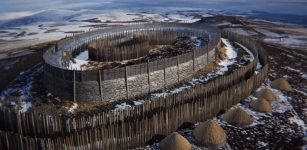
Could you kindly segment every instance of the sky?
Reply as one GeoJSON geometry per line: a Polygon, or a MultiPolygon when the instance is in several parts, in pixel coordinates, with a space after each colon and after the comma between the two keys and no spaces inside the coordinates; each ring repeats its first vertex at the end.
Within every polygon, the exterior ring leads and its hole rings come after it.
{"type": "Polygon", "coordinates": [[[19,17],[26,16],[32,13],[44,10],[53,9],[65,9],[69,10],[86,9],[127,9],[142,8],[144,9],[150,7],[177,7],[210,9],[225,10],[231,10],[248,11],[255,10],[283,14],[291,14],[302,15],[307,14],[307,0],[0,0],[0,18],[6,20],[15,17],[19,17]]]}

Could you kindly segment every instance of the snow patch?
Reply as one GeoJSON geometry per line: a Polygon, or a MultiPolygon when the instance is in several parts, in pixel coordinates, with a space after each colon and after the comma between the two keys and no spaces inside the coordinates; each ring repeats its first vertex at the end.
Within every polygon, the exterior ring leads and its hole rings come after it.
{"type": "Polygon", "coordinates": [[[141,14],[145,17],[142,18],[147,19],[149,19],[153,21],[160,22],[165,22],[171,20],[169,18],[165,17],[160,14],[141,14]]]}
{"type": "Polygon", "coordinates": [[[269,144],[269,143],[261,141],[258,141],[257,144],[260,148],[265,147],[269,144]]]}
{"type": "Polygon", "coordinates": [[[296,91],[298,93],[303,94],[301,95],[307,96],[307,93],[304,92],[297,89],[294,89],[294,91],[296,91]]]}
{"type": "Polygon", "coordinates": [[[88,64],[89,61],[77,59],[74,59],[75,62],[70,61],[69,64],[69,68],[73,70],[81,70],[83,67],[84,66],[87,64],[88,64]]]}
{"type": "Polygon", "coordinates": [[[144,100],[140,100],[138,101],[133,101],[133,102],[135,106],[141,105],[146,102],[144,100]]]}
{"type": "Polygon", "coordinates": [[[124,103],[118,104],[116,105],[114,111],[123,110],[127,108],[131,108],[132,106],[127,104],[125,101],[124,103]]]}
{"type": "Polygon", "coordinates": [[[166,16],[169,17],[167,18],[181,22],[192,23],[200,20],[200,18],[194,18],[193,16],[189,16],[178,14],[170,14],[166,16]]]}
{"type": "Polygon", "coordinates": [[[245,58],[245,59],[250,61],[250,62],[255,59],[254,55],[248,48],[241,44],[237,42],[235,42],[235,43],[245,50],[249,55],[243,57],[245,58]]]}
{"type": "Polygon", "coordinates": [[[306,75],[303,71],[296,69],[292,68],[288,66],[286,67],[281,67],[286,69],[300,74],[302,78],[307,79],[307,73],[306,75]]]}
{"type": "Polygon", "coordinates": [[[26,102],[21,105],[22,109],[19,111],[21,112],[25,112],[30,108],[32,107],[32,103],[30,102],[26,102]]]}
{"type": "Polygon", "coordinates": [[[88,60],[89,59],[88,55],[89,57],[88,50],[86,50],[78,54],[75,58],[75,59],[84,60],[88,60]]]}
{"type": "Polygon", "coordinates": [[[137,21],[141,21],[144,19],[138,15],[132,14],[128,14],[130,13],[131,13],[131,12],[120,10],[113,10],[106,13],[102,14],[98,19],[103,22],[122,22],[137,21]]]}
{"type": "MultiPolygon", "coordinates": [[[[294,117],[292,117],[288,118],[288,119],[292,125],[293,123],[297,124],[297,125],[302,127],[305,128],[305,125],[304,121],[298,118],[294,117]]],[[[305,129],[305,130],[306,130],[307,129],[305,129]]]]}
{"type": "Polygon", "coordinates": [[[74,111],[78,108],[78,104],[77,103],[73,103],[73,105],[67,110],[69,111],[67,112],[74,113],[74,111]]]}
{"type": "Polygon", "coordinates": [[[228,39],[222,38],[221,37],[222,42],[226,45],[226,54],[229,59],[233,59],[237,57],[237,52],[233,46],[231,44],[228,39]]]}
{"type": "Polygon", "coordinates": [[[277,44],[287,47],[299,48],[303,48],[307,46],[307,41],[306,43],[307,37],[303,38],[299,38],[294,36],[289,36],[291,37],[287,37],[273,38],[266,38],[262,40],[265,42],[270,43],[277,44]]]}

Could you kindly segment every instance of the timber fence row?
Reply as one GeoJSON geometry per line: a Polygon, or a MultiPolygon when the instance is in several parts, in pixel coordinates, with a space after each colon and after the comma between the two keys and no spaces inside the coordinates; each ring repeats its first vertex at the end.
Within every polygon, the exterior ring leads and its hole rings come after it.
{"type": "Polygon", "coordinates": [[[155,23],[151,24],[147,24],[132,26],[119,27],[108,29],[96,30],[88,32],[75,35],[71,38],[67,38],[60,41],[54,46],[50,48],[44,56],[44,60],[49,64],[56,67],[69,70],[74,70],[74,68],[69,68],[60,61],[56,60],[66,55],[71,55],[75,50],[79,50],[85,46],[94,41],[106,39],[111,39],[116,37],[126,35],[124,36],[130,35],[136,33],[144,33],[148,34],[152,32],[154,33],[157,32],[154,37],[148,38],[154,43],[165,42],[169,42],[169,39],[165,40],[160,40],[164,37],[158,36],[160,32],[176,32],[176,35],[180,36],[185,35],[199,36],[202,35],[209,35],[210,42],[208,46],[210,50],[214,48],[218,43],[220,39],[220,34],[219,30],[211,26],[200,24],[186,24],[171,23],[165,24],[155,23]]]}
{"type": "MultiPolygon", "coordinates": [[[[63,56],[54,56],[52,52],[57,50],[47,50],[46,55],[45,53],[44,59],[47,64],[48,70],[52,75],[62,79],[73,81],[73,72],[75,72],[77,76],[80,76],[80,78],[77,78],[76,81],[97,81],[98,76],[99,67],[95,69],[82,70],[82,66],[80,69],[73,68],[69,68],[69,64],[71,60],[70,56],[77,55],[79,53],[83,50],[87,49],[88,43],[92,43],[94,41],[99,41],[96,39],[102,39],[115,38],[112,36],[120,36],[125,33],[126,37],[134,32],[129,32],[123,31],[123,33],[119,32],[120,33],[113,33],[111,37],[107,34],[106,37],[100,37],[87,41],[89,42],[83,41],[76,43],[84,43],[84,44],[74,48],[62,54],[63,56]],[[57,57],[61,58],[61,62],[60,66],[53,63],[60,61],[52,57],[57,57]],[[68,59],[64,56],[69,56],[68,59]]],[[[179,58],[180,64],[189,61],[193,60],[192,54],[196,57],[208,54],[210,51],[214,51],[217,46],[220,42],[220,36],[210,36],[210,41],[208,44],[190,51],[190,52],[182,54],[178,56],[174,56],[169,58],[149,60],[149,67],[152,68],[162,69],[161,66],[156,66],[153,64],[162,64],[162,62],[166,62],[166,66],[176,66],[176,64],[170,63],[173,58],[179,58]]],[[[184,31],[176,33],[179,35],[190,35],[198,37],[199,36],[204,36],[206,33],[205,32],[199,33],[195,31],[184,31]]],[[[115,72],[121,77],[125,75],[124,74],[121,69],[125,67],[118,67],[111,69],[103,69],[104,72],[108,72],[108,74],[115,72]]],[[[121,57],[138,58],[139,53],[145,53],[143,52],[127,52],[127,47],[124,51],[118,53],[124,53],[128,56],[119,56],[121,57]]],[[[145,70],[146,68],[140,66],[147,66],[147,60],[145,63],[132,65],[127,66],[130,68],[139,68],[139,70],[145,70]]],[[[169,41],[165,40],[157,39],[155,43],[159,43],[164,42],[169,43],[169,41]]],[[[110,57],[112,57],[118,54],[117,51],[113,51],[110,57]]],[[[117,79],[118,75],[112,78],[108,78],[108,80],[117,79]]],[[[141,32],[151,32],[151,30],[147,31],[138,31],[141,32]]],[[[144,51],[148,51],[148,49],[141,49],[144,51]]],[[[136,74],[141,74],[145,72],[139,72],[136,74]]],[[[137,49],[141,48],[136,44],[137,49]]],[[[54,46],[49,49],[56,49],[54,46]]],[[[90,53],[94,53],[91,50],[90,53]]],[[[157,71],[156,69],[151,71],[157,71]]],[[[68,43],[65,45],[69,45],[68,43]]]]}
{"type": "Polygon", "coordinates": [[[121,119],[117,113],[118,112],[102,112],[90,115],[90,116],[87,115],[70,118],[67,118],[63,116],[53,116],[45,114],[39,114],[34,112],[28,113],[21,113],[18,111],[11,111],[10,109],[6,109],[0,110],[0,121],[3,122],[0,126],[0,130],[8,130],[25,135],[43,137],[50,137],[53,135],[63,135],[68,134],[72,132],[78,131],[88,127],[93,128],[100,126],[104,126],[111,125],[121,122],[127,118],[141,118],[153,112],[157,109],[161,108],[166,109],[170,108],[180,103],[188,103],[190,99],[194,99],[206,95],[209,97],[212,95],[217,94],[249,78],[253,75],[248,72],[255,72],[255,63],[253,62],[245,66],[234,71],[228,75],[219,77],[204,84],[198,84],[193,88],[185,90],[181,93],[177,93],[166,97],[157,98],[150,101],[146,100],[144,104],[127,110],[131,111],[121,119]],[[143,110],[145,106],[145,108],[149,107],[152,112],[143,111],[141,115],[136,112],[139,110],[143,110]],[[155,103],[163,103],[163,105],[159,105],[155,103]],[[101,118],[99,119],[92,119],[94,118],[101,118]]]}
{"type": "MultiPolygon", "coordinates": [[[[72,132],[70,134],[62,135],[54,135],[48,138],[29,137],[19,134],[6,131],[0,131],[1,144],[4,149],[27,149],[23,147],[35,146],[35,149],[85,149],[128,149],[143,145],[155,135],[166,135],[172,132],[182,125],[185,122],[193,122],[204,121],[215,116],[217,114],[222,110],[226,109],[237,103],[242,99],[246,98],[255,89],[254,85],[261,85],[261,84],[266,76],[268,69],[267,64],[262,71],[256,75],[245,81],[245,80],[217,94],[204,95],[195,98],[189,99],[192,91],[187,91],[181,94],[181,97],[177,97],[176,99],[168,99],[168,101],[162,101],[158,100],[151,103],[146,103],[143,107],[139,107],[133,110],[126,110],[114,112],[114,117],[109,117],[104,115],[91,117],[87,119],[83,118],[80,121],[84,122],[88,125],[83,127],[83,130],[75,131],[67,126],[62,122],[64,124],[57,124],[60,126],[67,127],[72,132]],[[115,122],[112,124],[107,124],[93,128],[90,127],[91,124],[97,124],[104,121],[107,122],[115,122]],[[151,105],[155,105],[155,111],[151,111],[151,105]],[[176,101],[186,101],[186,103],[179,103],[176,101]],[[129,117],[132,115],[138,116],[140,117],[129,117]],[[169,105],[172,107],[164,107],[169,105]]],[[[48,122],[43,123],[47,126],[48,122]]],[[[36,128],[41,128],[41,126],[37,126],[36,128]]],[[[76,121],[74,125],[78,125],[76,121]]],[[[49,128],[53,128],[53,126],[49,126],[49,128]]]]}

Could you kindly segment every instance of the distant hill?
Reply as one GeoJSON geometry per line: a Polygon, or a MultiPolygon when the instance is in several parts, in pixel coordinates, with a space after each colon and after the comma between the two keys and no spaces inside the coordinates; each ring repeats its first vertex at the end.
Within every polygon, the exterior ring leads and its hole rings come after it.
{"type": "Polygon", "coordinates": [[[18,18],[6,21],[0,21],[0,28],[10,28],[27,25],[31,25],[40,23],[45,22],[56,22],[58,23],[63,21],[67,21],[79,15],[80,15],[81,12],[72,11],[66,10],[45,10],[47,11],[42,11],[37,13],[30,16],[22,17],[23,18],[18,18]]]}

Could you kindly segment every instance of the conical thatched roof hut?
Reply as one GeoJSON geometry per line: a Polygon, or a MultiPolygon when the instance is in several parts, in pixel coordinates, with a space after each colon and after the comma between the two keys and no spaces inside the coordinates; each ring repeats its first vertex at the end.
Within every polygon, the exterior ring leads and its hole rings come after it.
{"type": "Polygon", "coordinates": [[[263,99],[257,99],[256,101],[252,101],[251,103],[251,107],[257,111],[262,112],[272,112],[272,107],[270,103],[266,100],[262,98],[263,99]]]}
{"type": "Polygon", "coordinates": [[[281,78],[274,80],[271,84],[272,88],[286,91],[291,91],[293,90],[291,86],[286,79],[282,78],[281,78]]]}
{"type": "Polygon", "coordinates": [[[239,106],[238,108],[232,109],[228,111],[224,114],[223,119],[230,124],[234,125],[235,126],[242,127],[252,124],[254,120],[255,119],[241,108],[239,106]]]}
{"type": "Polygon", "coordinates": [[[182,136],[176,132],[173,132],[173,133],[164,138],[160,143],[159,146],[161,150],[191,150],[192,148],[191,144],[182,136]]]}
{"type": "Polygon", "coordinates": [[[269,89],[265,88],[266,89],[263,89],[258,92],[257,93],[258,100],[259,99],[263,98],[270,102],[276,101],[277,99],[276,95],[269,89]]]}
{"type": "Polygon", "coordinates": [[[226,142],[227,137],[225,131],[213,120],[209,120],[205,122],[198,125],[192,132],[193,136],[196,140],[200,144],[208,146],[220,146],[225,144],[226,142]]]}

